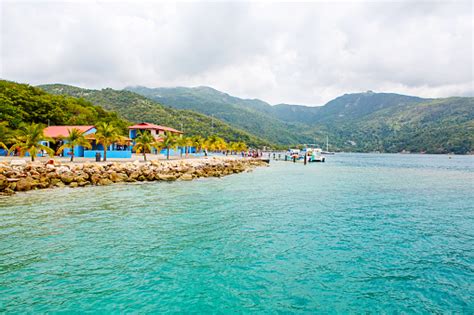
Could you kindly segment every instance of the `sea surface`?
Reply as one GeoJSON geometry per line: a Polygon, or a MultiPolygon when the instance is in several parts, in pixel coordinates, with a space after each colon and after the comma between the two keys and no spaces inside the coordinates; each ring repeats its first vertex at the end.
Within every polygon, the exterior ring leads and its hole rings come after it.
{"type": "Polygon", "coordinates": [[[472,314],[474,310],[474,156],[362,154],[340,154],[328,157],[326,163],[303,165],[290,162],[272,162],[270,167],[219,179],[202,179],[191,182],[128,184],[99,187],[34,191],[0,199],[0,313],[90,312],[123,313],[375,313],[457,313],[472,314]]]}

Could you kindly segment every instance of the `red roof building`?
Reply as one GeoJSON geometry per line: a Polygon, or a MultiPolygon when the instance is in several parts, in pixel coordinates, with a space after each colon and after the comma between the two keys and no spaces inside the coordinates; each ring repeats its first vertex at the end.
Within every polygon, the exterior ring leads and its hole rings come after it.
{"type": "Polygon", "coordinates": [[[69,133],[69,131],[73,129],[77,129],[83,133],[87,133],[86,134],[95,132],[95,126],[94,126],[88,125],[90,126],[49,126],[44,129],[44,132],[45,136],[52,138],[58,138],[67,137],[69,133]]]}
{"type": "Polygon", "coordinates": [[[144,122],[142,123],[136,124],[132,126],[128,127],[130,131],[130,138],[132,139],[136,138],[137,134],[137,130],[150,130],[151,134],[155,137],[166,134],[166,132],[170,132],[176,134],[183,134],[183,132],[170,127],[168,127],[144,122]]]}

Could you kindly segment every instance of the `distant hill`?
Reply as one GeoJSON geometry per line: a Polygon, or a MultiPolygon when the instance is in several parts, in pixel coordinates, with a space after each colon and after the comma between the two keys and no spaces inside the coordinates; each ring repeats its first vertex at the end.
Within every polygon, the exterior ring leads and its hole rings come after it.
{"type": "Polygon", "coordinates": [[[209,116],[213,116],[241,129],[245,130],[275,143],[288,145],[297,143],[313,141],[311,137],[307,137],[302,134],[305,127],[297,122],[293,123],[287,123],[272,115],[273,107],[267,103],[260,100],[241,99],[216,90],[212,88],[206,87],[186,88],[182,87],[172,88],[161,88],[151,89],[143,87],[129,87],[125,89],[137,93],[163,104],[174,108],[191,110],[202,113],[209,116]]]}
{"type": "Polygon", "coordinates": [[[252,146],[271,145],[270,141],[268,141],[232,126],[221,121],[217,118],[213,118],[193,111],[176,109],[164,106],[155,101],[130,91],[120,90],[116,90],[108,88],[100,90],[85,89],[68,85],[56,84],[38,86],[43,90],[53,94],[62,95],[66,95],[84,99],[105,109],[116,112],[122,117],[132,122],[142,122],[144,121],[169,126],[178,129],[183,129],[187,135],[200,135],[206,137],[215,134],[222,137],[228,141],[243,141],[252,146]]]}
{"type": "Polygon", "coordinates": [[[474,98],[464,97],[456,97],[441,99],[428,99],[391,93],[376,93],[372,92],[345,94],[321,106],[312,107],[297,105],[281,104],[273,106],[259,99],[241,99],[208,87],[184,88],[186,87],[166,88],[127,87],[127,89],[174,108],[185,108],[217,117],[232,125],[246,130],[278,144],[315,143],[323,145],[328,135],[333,149],[348,151],[367,152],[371,151],[390,152],[399,152],[404,151],[434,153],[447,153],[451,152],[463,154],[474,151],[474,98]]]}

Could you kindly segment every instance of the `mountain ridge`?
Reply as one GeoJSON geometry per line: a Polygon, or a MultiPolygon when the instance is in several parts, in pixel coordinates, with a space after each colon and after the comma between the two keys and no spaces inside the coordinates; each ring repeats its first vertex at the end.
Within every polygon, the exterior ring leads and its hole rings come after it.
{"type": "Polygon", "coordinates": [[[435,153],[464,153],[473,152],[473,137],[469,133],[474,122],[474,97],[456,97],[436,99],[382,92],[378,93],[371,91],[344,94],[328,102],[322,106],[312,106],[285,104],[272,105],[258,99],[242,99],[211,88],[151,88],[141,87],[131,89],[137,93],[171,107],[188,109],[217,117],[234,126],[253,131],[265,138],[279,144],[314,143],[325,144],[326,135],[330,137],[335,149],[341,150],[366,152],[370,151],[393,152],[409,151],[435,153]],[[443,112],[447,119],[440,117],[437,112],[443,112]],[[412,139],[416,134],[417,143],[412,139]],[[443,130],[448,134],[443,136],[443,130]],[[407,113],[413,116],[408,118],[407,113]]]}

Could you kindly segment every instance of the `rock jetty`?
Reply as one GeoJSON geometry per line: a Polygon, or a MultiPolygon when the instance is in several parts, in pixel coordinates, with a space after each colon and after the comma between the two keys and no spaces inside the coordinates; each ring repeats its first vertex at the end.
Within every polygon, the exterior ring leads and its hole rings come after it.
{"type": "Polygon", "coordinates": [[[243,172],[267,164],[261,160],[253,159],[218,158],[210,158],[206,159],[195,159],[172,161],[127,162],[79,163],[69,163],[61,164],[52,160],[47,163],[36,162],[26,163],[22,161],[0,162],[0,195],[10,195],[16,192],[58,187],[81,187],[89,185],[109,185],[115,183],[132,182],[190,180],[203,177],[220,177],[243,172]]]}

